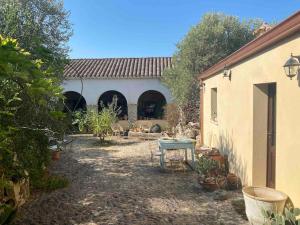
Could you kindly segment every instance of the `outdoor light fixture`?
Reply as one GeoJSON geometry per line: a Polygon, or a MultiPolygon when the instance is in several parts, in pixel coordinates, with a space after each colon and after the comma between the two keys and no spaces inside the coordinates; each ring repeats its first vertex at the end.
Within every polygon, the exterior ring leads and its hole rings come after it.
{"type": "Polygon", "coordinates": [[[283,66],[287,77],[289,77],[292,81],[292,78],[298,74],[300,65],[299,60],[297,57],[293,56],[293,54],[291,54],[291,56],[284,65],[285,66],[283,66]]]}
{"type": "Polygon", "coordinates": [[[205,84],[206,83],[202,82],[200,84],[200,90],[204,90],[205,86],[205,84]]]}
{"type": "Polygon", "coordinates": [[[227,65],[225,65],[223,71],[223,75],[224,79],[226,77],[230,78],[228,79],[231,80],[231,71],[232,70],[228,69],[227,65]]]}

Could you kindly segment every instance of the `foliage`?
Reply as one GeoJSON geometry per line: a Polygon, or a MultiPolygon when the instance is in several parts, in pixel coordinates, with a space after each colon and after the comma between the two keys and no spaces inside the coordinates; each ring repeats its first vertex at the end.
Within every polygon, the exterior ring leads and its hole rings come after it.
{"type": "Polygon", "coordinates": [[[173,67],[164,72],[163,81],[168,86],[178,105],[184,111],[188,121],[198,121],[199,117],[199,91],[200,93],[197,77],[199,74],[217,62],[235,51],[250,41],[254,38],[253,30],[263,23],[259,20],[252,20],[240,22],[237,17],[224,15],[219,13],[209,13],[204,15],[199,24],[193,27],[179,44],[177,44],[177,49],[173,57],[173,67]]]}
{"type": "Polygon", "coordinates": [[[68,186],[69,182],[66,178],[58,176],[56,176],[52,175],[54,176],[43,177],[43,179],[40,179],[35,186],[36,188],[48,191],[52,191],[57,189],[64,188],[68,186]]]}
{"type": "Polygon", "coordinates": [[[40,60],[32,60],[31,54],[20,48],[16,40],[9,38],[4,38],[0,36],[0,132],[0,175],[9,180],[16,179],[26,176],[26,171],[28,171],[32,185],[37,180],[41,178],[44,169],[50,161],[50,152],[48,148],[48,142],[47,133],[54,135],[60,136],[63,131],[64,123],[64,116],[57,104],[62,100],[63,96],[59,81],[51,69],[46,70],[42,70],[43,62],[40,60]]]}
{"type": "Polygon", "coordinates": [[[88,121],[90,129],[92,130],[94,134],[98,136],[101,140],[104,140],[105,137],[112,132],[112,128],[111,127],[117,120],[116,113],[110,109],[108,108],[103,108],[101,112],[99,113],[98,113],[94,111],[89,111],[87,115],[88,115],[88,121]]]}
{"type": "Polygon", "coordinates": [[[175,127],[176,127],[179,122],[179,120],[180,116],[178,106],[177,108],[176,104],[168,104],[166,107],[166,119],[168,123],[169,128],[172,132],[175,127]]]}
{"type": "Polygon", "coordinates": [[[66,45],[72,33],[71,26],[68,20],[69,12],[65,11],[63,7],[63,0],[1,0],[0,9],[0,34],[17,39],[21,47],[31,52],[31,59],[42,59],[44,63],[41,68],[46,69],[52,68],[55,71],[56,75],[62,75],[63,68],[66,60],[69,49],[66,45]]]}
{"type": "Polygon", "coordinates": [[[203,155],[198,161],[196,165],[196,171],[202,176],[209,176],[210,172],[215,169],[218,169],[218,162],[212,159],[207,156],[203,155]]]}
{"type": "Polygon", "coordinates": [[[88,118],[89,118],[87,113],[83,111],[79,110],[76,111],[72,113],[74,114],[72,115],[73,119],[72,125],[76,125],[78,126],[78,130],[81,132],[87,131],[88,129],[88,118]]]}
{"type": "Polygon", "coordinates": [[[101,112],[97,113],[96,110],[89,110],[86,112],[81,111],[77,111],[73,113],[73,125],[77,125],[80,132],[86,131],[90,131],[92,132],[102,140],[104,140],[105,137],[112,132],[112,130],[111,126],[115,123],[117,122],[117,117],[121,112],[120,107],[117,106],[117,98],[113,98],[113,101],[107,105],[107,107],[106,108],[102,102],[101,105],[101,112]]]}
{"type": "Polygon", "coordinates": [[[291,209],[285,208],[284,210],[284,214],[280,214],[274,213],[270,211],[262,210],[262,212],[264,216],[267,221],[265,224],[266,225],[300,225],[300,218],[299,220],[300,213],[300,209],[298,208],[291,209]]]}
{"type": "Polygon", "coordinates": [[[2,206],[0,203],[0,224],[10,224],[11,220],[14,215],[16,210],[15,209],[15,208],[7,204],[3,204],[2,206]]]}

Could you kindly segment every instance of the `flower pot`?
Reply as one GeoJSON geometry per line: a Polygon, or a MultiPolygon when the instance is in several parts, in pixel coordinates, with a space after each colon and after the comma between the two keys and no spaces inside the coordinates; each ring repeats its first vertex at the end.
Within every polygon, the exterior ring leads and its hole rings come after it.
{"type": "Polygon", "coordinates": [[[242,190],[244,198],[246,210],[246,214],[250,224],[255,225],[260,225],[265,223],[265,219],[262,213],[262,210],[271,211],[275,213],[283,213],[285,203],[288,197],[287,195],[281,192],[271,188],[263,187],[246,187],[242,190]]]}
{"type": "Polygon", "coordinates": [[[227,178],[228,189],[233,190],[237,189],[239,185],[239,179],[236,175],[232,173],[228,173],[227,178]]]}
{"type": "Polygon", "coordinates": [[[219,189],[219,186],[214,177],[210,177],[208,178],[204,178],[203,180],[199,179],[199,183],[202,187],[204,190],[209,191],[211,192],[216,190],[219,189]]]}
{"type": "Polygon", "coordinates": [[[217,176],[217,181],[219,188],[224,189],[228,188],[227,187],[227,180],[225,176],[219,176],[218,178],[217,176]]]}
{"type": "Polygon", "coordinates": [[[55,161],[60,159],[60,151],[53,151],[52,154],[52,160],[54,160],[55,161]]]}

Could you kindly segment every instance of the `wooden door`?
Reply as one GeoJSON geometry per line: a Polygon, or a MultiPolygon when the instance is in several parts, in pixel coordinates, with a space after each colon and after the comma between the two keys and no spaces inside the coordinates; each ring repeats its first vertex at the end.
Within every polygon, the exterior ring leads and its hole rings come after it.
{"type": "Polygon", "coordinates": [[[276,84],[269,84],[268,87],[268,124],[267,129],[268,127],[267,134],[267,187],[275,188],[276,166],[276,84]]]}

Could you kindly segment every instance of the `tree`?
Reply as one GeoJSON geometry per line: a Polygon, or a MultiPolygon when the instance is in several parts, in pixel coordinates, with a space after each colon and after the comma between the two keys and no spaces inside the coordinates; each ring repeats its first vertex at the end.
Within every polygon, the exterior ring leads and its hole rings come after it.
{"type": "Polygon", "coordinates": [[[263,23],[259,20],[251,20],[242,22],[241,23],[237,17],[224,15],[219,13],[209,13],[204,15],[199,24],[191,28],[191,29],[181,42],[177,45],[177,49],[173,57],[173,68],[166,70],[163,77],[163,81],[169,88],[177,104],[188,121],[198,121],[199,117],[199,91],[200,93],[197,77],[199,74],[217,62],[235,51],[250,41],[254,38],[253,30],[263,23]]]}
{"type": "Polygon", "coordinates": [[[70,22],[68,21],[69,13],[63,7],[63,0],[1,0],[0,9],[0,34],[7,37],[11,37],[17,39],[21,47],[30,52],[33,59],[43,59],[43,68],[47,69],[52,68],[56,74],[61,76],[64,68],[69,50],[67,43],[72,33],[70,22]]]}
{"type": "Polygon", "coordinates": [[[25,176],[24,170],[28,171],[33,185],[41,179],[43,171],[49,161],[49,154],[47,132],[52,132],[53,134],[60,133],[64,123],[64,116],[57,105],[63,99],[62,90],[59,84],[58,79],[51,70],[42,70],[43,64],[42,60],[32,60],[30,53],[20,48],[16,40],[0,36],[0,134],[0,177],[9,180],[15,180],[25,176]]]}

